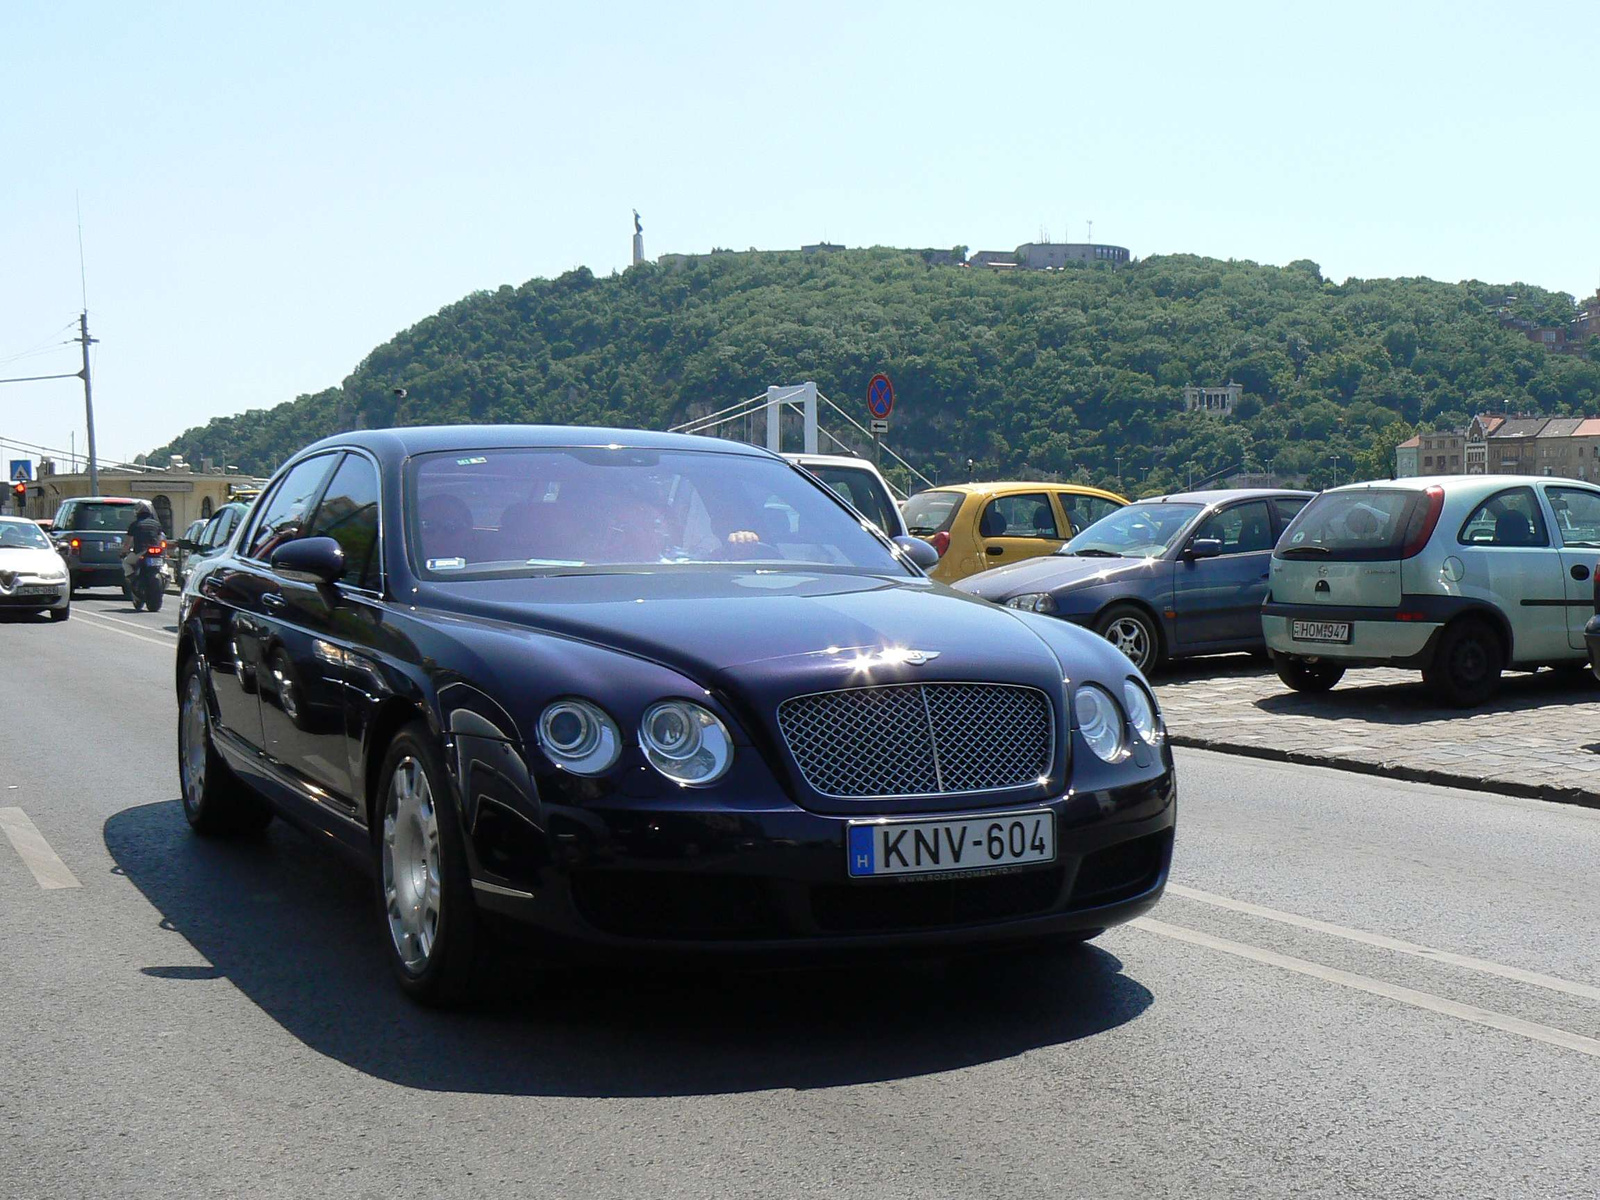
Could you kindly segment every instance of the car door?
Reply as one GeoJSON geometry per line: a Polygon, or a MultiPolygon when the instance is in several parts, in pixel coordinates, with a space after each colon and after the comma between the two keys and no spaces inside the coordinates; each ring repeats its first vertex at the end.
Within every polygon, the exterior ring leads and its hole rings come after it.
{"type": "Polygon", "coordinates": [[[1565,625],[1568,648],[1585,650],[1584,627],[1595,611],[1594,596],[1594,573],[1600,553],[1600,492],[1585,487],[1550,484],[1543,488],[1558,540],[1565,592],[1565,625]]]}
{"type": "Polygon", "coordinates": [[[1222,507],[1199,523],[1187,544],[1209,539],[1220,543],[1221,553],[1214,557],[1196,557],[1186,548],[1174,572],[1173,598],[1175,641],[1184,646],[1258,641],[1260,637],[1260,608],[1268,587],[1272,550],[1276,537],[1266,500],[1251,500],[1222,507]]]}
{"type": "Polygon", "coordinates": [[[1061,520],[1049,494],[1043,490],[1003,494],[993,497],[983,506],[978,519],[978,553],[982,570],[1051,553],[1064,543],[1061,520]]]}
{"type": "Polygon", "coordinates": [[[1565,616],[1551,610],[1565,610],[1568,593],[1562,565],[1562,550],[1553,544],[1544,512],[1531,485],[1503,489],[1489,496],[1470,512],[1457,535],[1462,571],[1458,586],[1463,595],[1481,598],[1497,607],[1512,625],[1513,661],[1539,661],[1570,656],[1565,616]]]}
{"type": "Polygon", "coordinates": [[[1099,496],[1067,491],[1058,491],[1053,494],[1065,519],[1063,527],[1064,537],[1069,539],[1103,517],[1123,506],[1119,503],[1099,496]]]}
{"type": "Polygon", "coordinates": [[[319,585],[273,576],[274,590],[263,594],[262,684],[260,688],[264,750],[269,759],[317,799],[350,816],[358,808],[346,734],[345,689],[349,645],[340,627],[346,622],[346,588],[373,587],[377,565],[377,470],[362,453],[345,452],[294,536],[330,536],[346,551],[346,576],[336,585],[319,585]]]}
{"type": "Polygon", "coordinates": [[[236,553],[225,558],[204,576],[199,589],[203,604],[202,622],[219,725],[259,751],[266,749],[262,690],[272,682],[268,666],[271,652],[269,610],[282,606],[282,582],[271,573],[267,560],[275,546],[298,534],[338,455],[322,454],[295,464],[269,491],[236,553]]]}

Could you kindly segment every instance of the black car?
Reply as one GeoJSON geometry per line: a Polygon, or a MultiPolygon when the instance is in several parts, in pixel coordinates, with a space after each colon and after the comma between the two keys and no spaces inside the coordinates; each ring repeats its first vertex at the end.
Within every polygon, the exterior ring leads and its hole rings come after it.
{"type": "Polygon", "coordinates": [[[1050,615],[1094,629],[1123,652],[1140,671],[1151,672],[1165,659],[1234,651],[1266,652],[1261,617],[1274,545],[1292,518],[1314,496],[1311,492],[1269,489],[1230,489],[1178,493],[1135,501],[1086,527],[1057,552],[979,573],[955,585],[959,590],[1015,608],[1050,615]]]}
{"type": "Polygon", "coordinates": [[[618,430],[544,427],[448,427],[359,432],[313,444],[280,470],[229,549],[195,564],[183,597],[176,667],[182,797],[189,822],[202,833],[259,829],[275,811],[349,849],[371,867],[385,950],[405,991],[430,1002],[458,998],[489,929],[514,929],[539,952],[777,957],[1087,937],[1149,909],[1167,881],[1175,816],[1174,768],[1153,697],[1126,660],[1088,631],[969,599],[927,579],[915,562],[927,549],[888,541],[804,471],[763,450],[716,440],[618,430]]]}

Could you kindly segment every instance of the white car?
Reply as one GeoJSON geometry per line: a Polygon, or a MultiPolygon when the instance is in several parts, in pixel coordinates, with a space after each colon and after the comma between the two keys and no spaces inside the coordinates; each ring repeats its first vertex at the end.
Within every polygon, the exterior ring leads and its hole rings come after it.
{"type": "Polygon", "coordinates": [[[853,456],[790,453],[783,456],[816,477],[891,538],[906,536],[907,530],[900,509],[886,481],[873,463],[866,459],[853,456]]]}
{"type": "Polygon", "coordinates": [[[1504,669],[1586,668],[1584,626],[1595,609],[1594,573],[1600,550],[1600,487],[1580,480],[1522,476],[1443,476],[1357,484],[1324,492],[1306,506],[1281,537],[1272,557],[1268,595],[1262,609],[1263,633],[1283,681],[1298,691],[1324,691],[1335,685],[1348,667],[1382,665],[1417,668],[1442,701],[1461,708],[1483,703],[1494,693],[1504,669]]]}
{"type": "Polygon", "coordinates": [[[0,611],[48,612],[52,621],[65,621],[70,615],[70,587],[67,567],[50,539],[35,521],[19,517],[0,517],[0,611]]]}

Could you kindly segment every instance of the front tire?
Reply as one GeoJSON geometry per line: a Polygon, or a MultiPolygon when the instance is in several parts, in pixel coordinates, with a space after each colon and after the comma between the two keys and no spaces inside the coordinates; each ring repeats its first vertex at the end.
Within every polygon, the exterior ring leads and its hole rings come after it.
{"type": "Polygon", "coordinates": [[[1141,608],[1128,604],[1116,604],[1107,608],[1096,621],[1095,628],[1097,632],[1125,655],[1141,673],[1148,674],[1158,665],[1160,655],[1160,637],[1153,618],[1141,608]]]}
{"type": "Polygon", "coordinates": [[[1488,701],[1498,689],[1504,665],[1504,654],[1498,634],[1483,620],[1465,619],[1448,626],[1441,636],[1432,658],[1422,670],[1424,681],[1443,704],[1458,708],[1476,707],[1488,701]]]}
{"type": "Polygon", "coordinates": [[[222,759],[212,742],[209,710],[205,697],[205,680],[200,658],[191,656],[185,666],[179,697],[178,755],[182,800],[187,821],[197,833],[208,836],[259,833],[272,819],[272,810],[240,781],[222,759]]]}
{"type": "Polygon", "coordinates": [[[1343,677],[1346,669],[1342,666],[1325,662],[1310,663],[1302,659],[1279,657],[1276,661],[1277,674],[1282,682],[1295,691],[1310,694],[1324,693],[1332,689],[1343,677]]]}
{"type": "Polygon", "coordinates": [[[459,1003],[468,995],[475,977],[478,949],[484,939],[473,897],[463,841],[450,796],[447,774],[428,727],[419,721],[404,728],[392,742],[379,775],[374,847],[377,861],[377,901],[389,963],[403,992],[423,1004],[442,1007],[459,1003]]]}

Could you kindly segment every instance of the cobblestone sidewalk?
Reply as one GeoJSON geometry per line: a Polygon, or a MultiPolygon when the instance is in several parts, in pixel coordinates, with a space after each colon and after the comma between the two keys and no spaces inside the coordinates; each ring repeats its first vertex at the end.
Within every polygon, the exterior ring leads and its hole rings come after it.
{"type": "Polygon", "coordinates": [[[1585,671],[1508,674],[1495,702],[1467,712],[1436,706],[1415,672],[1390,669],[1352,670],[1332,692],[1302,696],[1283,685],[1269,666],[1246,658],[1199,659],[1170,666],[1153,678],[1173,743],[1287,761],[1311,763],[1409,779],[1600,807],[1600,688],[1585,671]]]}

